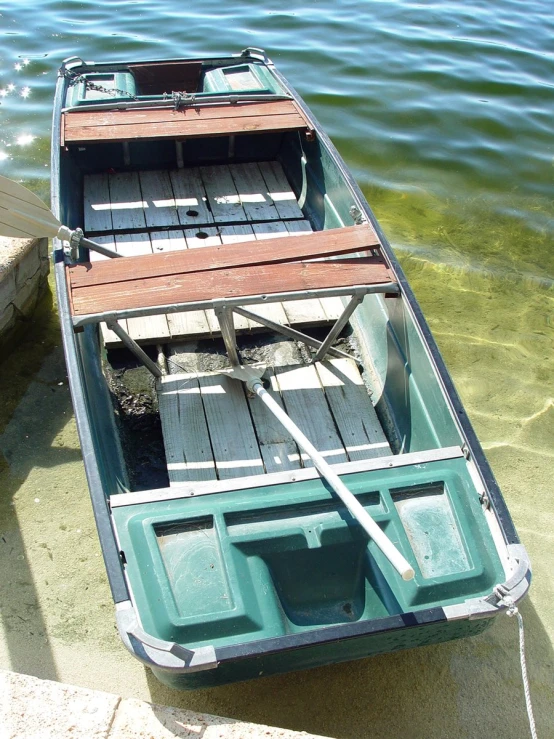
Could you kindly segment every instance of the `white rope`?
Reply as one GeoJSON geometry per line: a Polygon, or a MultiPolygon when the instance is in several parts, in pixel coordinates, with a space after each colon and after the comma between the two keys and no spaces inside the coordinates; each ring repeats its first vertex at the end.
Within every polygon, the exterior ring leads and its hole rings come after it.
{"type": "Polygon", "coordinates": [[[532,739],[538,739],[531,700],[530,689],[526,663],[524,629],[523,618],[512,598],[499,587],[494,590],[501,603],[507,606],[507,615],[510,617],[517,616],[519,636],[519,646],[521,670],[525,699],[530,731],[532,739]]]}
{"type": "Polygon", "coordinates": [[[528,678],[525,651],[525,644],[523,618],[516,606],[513,605],[514,612],[507,611],[509,616],[516,615],[518,620],[519,639],[520,647],[520,657],[522,677],[524,688],[526,706],[532,739],[537,739],[537,735],[530,692],[530,687],[528,678]]]}

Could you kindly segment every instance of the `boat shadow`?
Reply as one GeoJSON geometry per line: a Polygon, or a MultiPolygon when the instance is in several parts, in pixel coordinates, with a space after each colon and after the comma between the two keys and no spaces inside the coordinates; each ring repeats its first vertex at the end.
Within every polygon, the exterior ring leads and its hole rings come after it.
{"type": "Polygon", "coordinates": [[[72,417],[70,396],[61,346],[52,349],[50,338],[42,331],[44,324],[31,330],[36,353],[29,365],[17,369],[31,381],[20,380],[12,385],[7,374],[27,359],[28,337],[13,352],[0,368],[2,387],[11,394],[5,405],[15,409],[0,434],[0,509],[1,513],[0,562],[4,575],[0,583],[2,636],[0,640],[1,652],[7,652],[8,669],[49,679],[56,679],[58,674],[45,615],[49,607],[44,601],[55,589],[55,579],[64,575],[56,573],[57,548],[62,543],[54,539],[71,525],[55,518],[60,501],[52,500],[52,493],[60,499],[71,494],[72,478],[58,475],[57,470],[81,459],[80,450],[64,431],[72,417]],[[33,372],[37,356],[44,360],[37,372],[33,372]],[[51,590],[43,578],[51,579],[51,590]]]}
{"type": "MultiPolygon", "coordinates": [[[[390,739],[401,737],[421,737],[427,739],[456,739],[460,736],[489,737],[498,731],[499,716],[503,716],[502,733],[506,739],[518,739],[529,732],[520,670],[517,620],[502,616],[484,633],[475,637],[343,663],[192,692],[178,692],[159,683],[150,671],[146,670],[148,685],[153,702],[264,724],[329,736],[357,739],[363,737],[390,739]]],[[[545,686],[552,682],[550,666],[554,657],[550,638],[530,598],[521,605],[525,626],[528,671],[538,734],[547,737],[552,729],[551,700],[545,686]]]]}

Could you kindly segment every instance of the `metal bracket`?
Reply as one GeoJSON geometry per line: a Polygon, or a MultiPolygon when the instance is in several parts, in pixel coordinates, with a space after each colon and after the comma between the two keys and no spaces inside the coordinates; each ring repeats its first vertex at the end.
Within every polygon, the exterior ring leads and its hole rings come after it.
{"type": "Polygon", "coordinates": [[[361,225],[369,222],[365,215],[355,203],[350,207],[349,212],[356,225],[361,225]]]}
{"type": "Polygon", "coordinates": [[[70,259],[74,262],[78,259],[78,253],[81,242],[84,237],[83,229],[77,228],[71,234],[69,241],[69,255],[70,259]]]}
{"type": "Polygon", "coordinates": [[[164,375],[156,363],[152,361],[144,351],[127,333],[119,324],[115,318],[106,320],[106,323],[109,329],[113,331],[121,340],[126,347],[138,358],[151,373],[154,377],[158,378],[164,375]]]}
{"type": "Polygon", "coordinates": [[[354,291],[350,301],[329,332],[326,338],[321,345],[313,358],[313,362],[321,361],[327,353],[333,342],[342,330],[357,307],[363,300],[366,293],[361,287],[354,291]]]}
{"type": "Polygon", "coordinates": [[[214,647],[209,646],[193,649],[189,649],[177,643],[163,640],[146,633],[139,623],[136,613],[130,600],[116,604],[116,619],[119,632],[124,644],[131,653],[146,665],[156,668],[160,668],[174,672],[194,672],[216,668],[218,664],[214,647]]]}
{"type": "Polygon", "coordinates": [[[515,568],[511,576],[503,583],[496,586],[491,594],[485,597],[466,600],[465,602],[442,607],[448,620],[455,620],[464,618],[475,619],[490,618],[508,610],[508,606],[504,598],[508,594],[513,604],[518,603],[526,594],[530,586],[531,574],[530,560],[524,546],[520,544],[507,544],[508,556],[515,564],[515,568]]]}
{"type": "Polygon", "coordinates": [[[483,491],[479,496],[479,500],[484,509],[486,510],[490,509],[491,506],[490,499],[487,492],[483,491]]]}
{"type": "MultiPolygon", "coordinates": [[[[321,347],[323,342],[317,340],[289,326],[285,326],[263,316],[240,307],[234,307],[233,312],[268,328],[285,336],[289,337],[317,350],[321,347]]],[[[351,359],[359,364],[359,360],[355,357],[343,351],[330,346],[327,352],[333,356],[351,359]]]]}
{"type": "Polygon", "coordinates": [[[267,56],[265,50],[257,47],[248,47],[241,51],[240,57],[249,57],[258,59],[266,63],[270,63],[270,60],[267,56]]]}
{"type": "MultiPolygon", "coordinates": [[[[397,295],[400,291],[397,284],[392,282],[367,285],[359,285],[336,288],[330,288],[252,295],[220,299],[207,298],[203,300],[188,302],[179,302],[167,304],[155,304],[148,307],[106,311],[101,313],[94,313],[76,316],[72,318],[74,326],[96,323],[114,318],[120,319],[187,311],[210,309],[222,304],[238,312],[240,306],[287,301],[288,300],[304,300],[312,298],[351,296],[360,287],[368,294],[381,293],[397,295]]],[[[123,256],[112,251],[112,256],[123,256]]],[[[83,240],[85,246],[87,240],[83,240]]]]}

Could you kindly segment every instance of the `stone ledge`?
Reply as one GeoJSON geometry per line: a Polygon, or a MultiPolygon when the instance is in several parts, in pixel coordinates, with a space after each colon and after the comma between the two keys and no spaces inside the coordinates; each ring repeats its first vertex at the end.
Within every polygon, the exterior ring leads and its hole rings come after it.
{"type": "Polygon", "coordinates": [[[49,269],[48,250],[48,240],[44,238],[16,239],[0,237],[0,344],[4,343],[9,337],[16,327],[19,319],[30,317],[34,311],[38,300],[46,284],[46,280],[49,269]]]}
{"type": "Polygon", "coordinates": [[[324,739],[312,734],[256,724],[128,699],[99,691],[76,687],[11,672],[0,671],[0,723],[2,739],[153,739],[243,739],[324,739]]]}

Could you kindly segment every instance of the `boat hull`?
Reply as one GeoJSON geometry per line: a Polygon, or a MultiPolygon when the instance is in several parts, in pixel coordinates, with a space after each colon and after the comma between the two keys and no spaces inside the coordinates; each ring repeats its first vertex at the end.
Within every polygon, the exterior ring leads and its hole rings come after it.
{"type": "Polygon", "coordinates": [[[439,613],[436,621],[427,613],[425,623],[417,624],[417,617],[403,620],[402,618],[388,619],[372,624],[372,633],[350,637],[343,629],[338,629],[335,637],[324,644],[297,646],[288,649],[282,645],[268,645],[268,653],[262,654],[223,657],[216,669],[192,673],[178,673],[152,668],[153,673],[159,681],[176,690],[193,690],[210,688],[240,681],[245,681],[300,670],[311,669],[395,652],[479,635],[492,625],[493,619],[447,621],[444,615],[439,613]],[[415,623],[405,623],[409,620],[415,623]]]}

